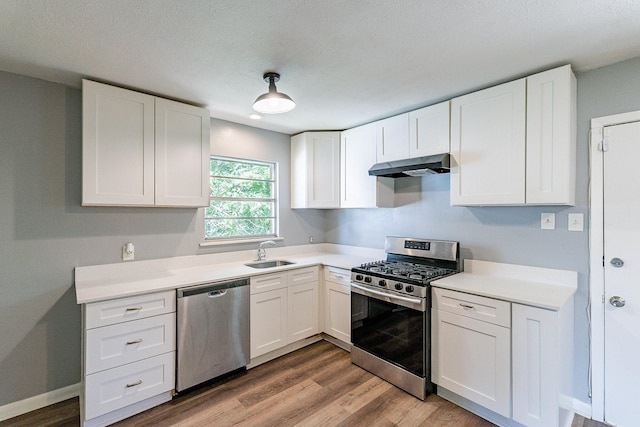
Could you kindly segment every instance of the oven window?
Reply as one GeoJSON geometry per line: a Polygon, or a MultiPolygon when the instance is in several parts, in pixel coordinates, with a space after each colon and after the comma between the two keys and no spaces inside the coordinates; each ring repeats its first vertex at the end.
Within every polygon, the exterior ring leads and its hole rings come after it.
{"type": "Polygon", "coordinates": [[[427,313],[379,300],[352,292],[351,296],[352,312],[352,341],[354,345],[382,359],[397,365],[421,377],[425,377],[425,347],[426,333],[425,335],[427,313]]]}

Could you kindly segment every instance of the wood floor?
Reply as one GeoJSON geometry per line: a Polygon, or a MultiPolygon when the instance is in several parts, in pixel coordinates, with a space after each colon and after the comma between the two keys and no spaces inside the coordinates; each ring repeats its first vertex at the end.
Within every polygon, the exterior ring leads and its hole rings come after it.
{"type": "MultiPolygon", "coordinates": [[[[321,341],[305,348],[217,383],[206,386],[180,396],[167,403],[115,424],[120,427],[151,426],[335,426],[427,426],[472,427],[492,426],[494,425],[433,394],[423,402],[350,363],[349,353],[325,341],[321,341]]],[[[28,426],[79,426],[78,398],[76,398],[2,422],[1,427],[28,426]]],[[[600,427],[605,425],[577,417],[572,427],[600,427]]]]}

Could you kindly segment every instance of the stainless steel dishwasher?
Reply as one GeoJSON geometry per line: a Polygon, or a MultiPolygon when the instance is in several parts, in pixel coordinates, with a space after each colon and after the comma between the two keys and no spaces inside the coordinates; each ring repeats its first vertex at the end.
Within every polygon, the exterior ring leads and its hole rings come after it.
{"type": "Polygon", "coordinates": [[[250,341],[249,305],[250,297],[248,278],[212,283],[177,289],[177,354],[176,391],[182,391],[203,382],[246,366],[249,361],[250,341]]]}

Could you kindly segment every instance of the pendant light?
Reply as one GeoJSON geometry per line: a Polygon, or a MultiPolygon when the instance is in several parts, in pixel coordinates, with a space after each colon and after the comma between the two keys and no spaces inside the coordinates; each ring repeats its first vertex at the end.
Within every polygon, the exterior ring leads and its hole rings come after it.
{"type": "Polygon", "coordinates": [[[259,96],[252,105],[254,110],[264,114],[276,114],[288,112],[295,108],[296,104],[288,95],[277,91],[275,83],[279,81],[280,75],[274,72],[267,72],[262,76],[265,82],[269,83],[269,91],[259,96]]]}

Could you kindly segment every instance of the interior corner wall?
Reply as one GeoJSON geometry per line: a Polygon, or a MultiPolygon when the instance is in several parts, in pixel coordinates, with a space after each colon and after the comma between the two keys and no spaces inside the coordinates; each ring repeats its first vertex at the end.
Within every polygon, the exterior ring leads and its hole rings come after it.
{"type": "Polygon", "coordinates": [[[588,159],[588,134],[591,118],[600,116],[640,110],[640,57],[577,75],[577,176],[576,205],[571,207],[454,207],[449,204],[449,175],[441,175],[396,179],[396,209],[346,209],[329,211],[327,215],[326,242],[381,248],[386,235],[419,237],[461,241],[463,259],[467,258],[577,271],[579,275],[579,288],[575,297],[574,384],[574,397],[584,402],[589,402],[589,327],[587,313],[589,283],[588,186],[589,182],[588,159]],[[567,231],[569,213],[584,213],[586,229],[582,232],[567,231]],[[543,212],[556,213],[556,230],[540,230],[540,217],[543,212]]]}
{"type": "MultiPolygon", "coordinates": [[[[136,260],[140,260],[199,254],[249,248],[249,246],[203,248],[199,246],[204,237],[203,209],[81,207],[82,98],[80,90],[41,80],[0,71],[0,295],[0,407],[80,382],[81,308],[76,304],[73,271],[75,267],[121,262],[121,246],[127,242],[134,242],[136,260]]],[[[309,235],[322,242],[324,238],[324,212],[295,213],[289,209],[289,185],[290,139],[287,135],[211,119],[211,146],[222,154],[277,161],[280,167],[280,231],[286,245],[306,244],[309,235]]]]}

